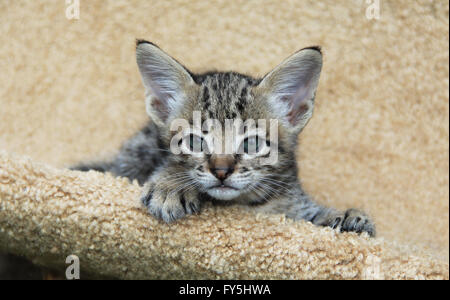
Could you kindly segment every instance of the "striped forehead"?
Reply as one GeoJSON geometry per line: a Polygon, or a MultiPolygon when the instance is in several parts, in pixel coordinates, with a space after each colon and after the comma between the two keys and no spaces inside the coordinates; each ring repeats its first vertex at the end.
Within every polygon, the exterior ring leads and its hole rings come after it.
{"type": "Polygon", "coordinates": [[[204,118],[217,119],[221,121],[228,119],[232,119],[240,117],[244,114],[251,95],[250,96],[251,87],[257,84],[258,81],[252,78],[236,73],[228,72],[226,73],[214,73],[206,75],[202,79],[200,83],[201,89],[199,100],[201,109],[202,109],[204,118]]]}

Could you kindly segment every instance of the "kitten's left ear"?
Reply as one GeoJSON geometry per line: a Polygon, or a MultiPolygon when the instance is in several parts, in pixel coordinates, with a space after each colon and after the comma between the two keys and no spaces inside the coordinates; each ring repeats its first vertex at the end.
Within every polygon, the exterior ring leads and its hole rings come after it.
{"type": "Polygon", "coordinates": [[[273,113],[286,122],[288,126],[299,132],[303,129],[312,115],[315,95],[319,80],[322,64],[322,55],[319,47],[304,48],[289,57],[272,71],[265,76],[257,88],[259,92],[265,96],[273,113]]]}
{"type": "Polygon", "coordinates": [[[137,62],[146,91],[146,102],[147,112],[150,116],[157,124],[162,125],[166,124],[177,112],[179,112],[187,99],[187,92],[189,88],[195,85],[194,81],[187,69],[167,54],[154,44],[146,41],[139,41],[138,39],[136,49],[137,62]]]}

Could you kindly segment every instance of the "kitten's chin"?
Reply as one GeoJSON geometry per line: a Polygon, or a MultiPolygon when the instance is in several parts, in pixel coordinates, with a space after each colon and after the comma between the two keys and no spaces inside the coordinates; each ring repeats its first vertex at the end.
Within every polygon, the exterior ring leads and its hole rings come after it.
{"type": "Polygon", "coordinates": [[[212,197],[219,200],[231,200],[237,198],[241,193],[242,192],[238,190],[233,188],[227,187],[214,187],[216,188],[211,188],[207,190],[207,194],[212,197]]]}

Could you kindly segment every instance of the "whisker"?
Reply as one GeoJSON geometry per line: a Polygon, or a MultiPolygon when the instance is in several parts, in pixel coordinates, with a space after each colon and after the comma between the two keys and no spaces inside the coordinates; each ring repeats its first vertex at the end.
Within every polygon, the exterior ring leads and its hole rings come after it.
{"type": "Polygon", "coordinates": [[[154,150],[166,152],[168,152],[172,153],[172,151],[170,150],[159,148],[153,148],[149,147],[149,151],[154,150]]]}
{"type": "Polygon", "coordinates": [[[261,179],[261,181],[267,184],[272,184],[285,191],[289,193],[291,192],[291,190],[284,186],[276,182],[268,180],[269,179],[261,179]]]}
{"type": "Polygon", "coordinates": [[[262,178],[270,179],[281,183],[285,183],[286,185],[286,182],[284,181],[278,180],[277,177],[288,178],[294,179],[295,178],[289,175],[285,175],[281,174],[281,175],[270,174],[265,176],[262,178]]]}
{"type": "Polygon", "coordinates": [[[268,197],[271,197],[271,195],[265,191],[262,187],[256,186],[251,186],[251,188],[258,196],[263,198],[264,202],[268,202],[269,201],[268,197]],[[260,194],[263,193],[263,195],[260,194]]]}
{"type": "Polygon", "coordinates": [[[278,194],[279,192],[279,191],[262,182],[260,182],[260,186],[265,190],[268,190],[271,196],[271,197],[278,194]]]}

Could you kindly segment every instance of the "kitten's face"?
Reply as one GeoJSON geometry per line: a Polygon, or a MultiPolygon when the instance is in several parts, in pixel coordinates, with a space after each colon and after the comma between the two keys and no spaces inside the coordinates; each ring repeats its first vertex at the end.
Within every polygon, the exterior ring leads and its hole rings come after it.
{"type": "Polygon", "coordinates": [[[170,159],[179,166],[180,172],[193,179],[195,188],[218,200],[263,201],[286,192],[290,183],[296,181],[296,171],[295,152],[297,136],[311,116],[321,64],[321,53],[316,49],[306,49],[296,53],[260,80],[232,72],[213,72],[200,75],[194,75],[151,43],[139,43],[137,49],[138,64],[147,90],[147,111],[164,132],[168,144],[176,137],[181,138],[178,145],[187,151],[177,155],[172,155],[170,159]],[[215,127],[194,131],[169,131],[172,121],[179,119],[186,120],[190,125],[194,125],[194,112],[199,112],[202,125],[206,120],[215,120],[215,127]],[[226,125],[227,120],[240,120],[244,122],[252,120],[259,125],[258,120],[263,120],[267,128],[261,132],[253,123],[247,126],[240,126],[238,132],[234,132],[233,139],[227,138],[226,125]],[[270,119],[278,119],[278,124],[270,126],[270,119]],[[268,156],[273,158],[274,150],[278,155],[267,164],[268,156]]]}
{"type": "MultiPolygon", "coordinates": [[[[274,192],[273,186],[283,187],[287,185],[283,179],[290,176],[295,180],[296,168],[294,158],[294,145],[288,132],[280,125],[271,128],[270,121],[276,117],[270,114],[265,100],[260,98],[256,91],[259,81],[243,75],[234,73],[211,73],[194,77],[197,92],[192,94],[176,118],[186,119],[193,126],[194,111],[201,112],[201,123],[206,124],[207,120],[214,120],[220,124],[219,130],[213,127],[209,130],[198,131],[194,134],[190,132],[185,133],[182,140],[184,152],[178,158],[180,164],[195,182],[199,190],[218,200],[230,200],[244,197],[248,200],[269,198],[274,192]],[[226,120],[242,125],[234,133],[233,138],[226,139],[226,120]],[[278,155],[275,160],[268,163],[271,152],[278,151],[278,155]],[[265,130],[257,128],[258,121],[264,120],[265,130]],[[254,124],[249,123],[252,119],[254,124]]],[[[177,133],[173,131],[172,136],[177,133]]]]}

